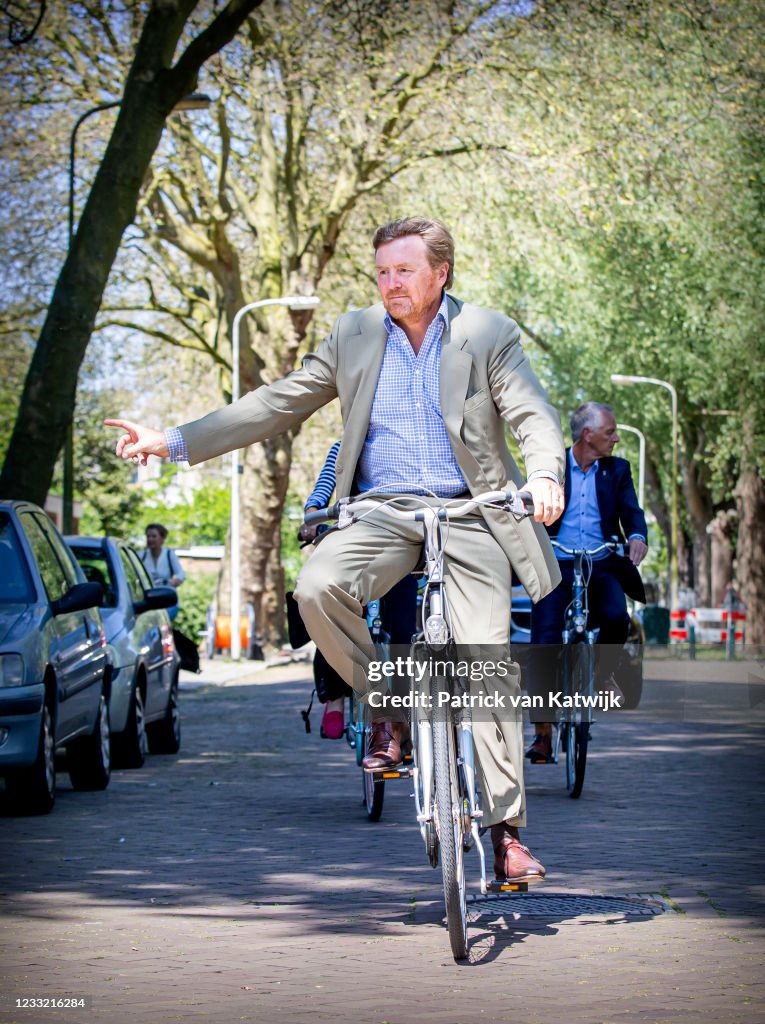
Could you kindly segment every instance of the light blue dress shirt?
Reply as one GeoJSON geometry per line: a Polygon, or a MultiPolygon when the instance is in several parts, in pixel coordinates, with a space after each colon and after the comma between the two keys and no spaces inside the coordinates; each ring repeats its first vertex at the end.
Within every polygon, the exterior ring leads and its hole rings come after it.
{"type": "Polygon", "coordinates": [[[444,292],[438,312],[428,327],[420,351],[415,353],[405,332],[386,314],[384,321],[388,337],[373,402],[368,430],[359,461],[357,483],[360,492],[372,491],[418,493],[432,492],[443,498],[453,497],[465,491],[467,486],[457,464],[441,413],[440,400],[440,362],[442,335],[448,324],[447,298],[444,292]]]}
{"type": "MultiPolygon", "coordinates": [[[[570,549],[592,549],[604,543],[604,539],[601,527],[601,519],[596,490],[596,476],[599,464],[597,460],[584,472],[577,462],[572,449],[569,449],[568,456],[571,475],[571,491],[556,539],[560,544],[570,549]]],[[[571,556],[555,548],[556,557],[561,561],[570,560],[571,556]]],[[[609,556],[606,550],[594,556],[593,561],[609,556]]]]}

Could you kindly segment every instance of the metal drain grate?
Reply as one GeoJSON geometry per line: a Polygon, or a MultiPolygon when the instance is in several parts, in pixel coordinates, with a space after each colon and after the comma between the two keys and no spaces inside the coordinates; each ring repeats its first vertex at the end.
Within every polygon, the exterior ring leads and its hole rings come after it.
{"type": "Polygon", "coordinates": [[[611,896],[565,893],[509,893],[505,895],[479,896],[468,899],[468,910],[472,918],[487,915],[522,917],[546,917],[559,919],[569,919],[594,916],[616,918],[640,916],[656,916],[673,908],[659,895],[611,896]]]}

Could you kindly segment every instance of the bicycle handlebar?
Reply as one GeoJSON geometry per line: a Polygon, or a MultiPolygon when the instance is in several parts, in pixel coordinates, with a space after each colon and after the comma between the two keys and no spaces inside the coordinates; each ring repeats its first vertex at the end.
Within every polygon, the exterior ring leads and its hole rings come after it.
{"type": "MultiPolygon", "coordinates": [[[[374,510],[382,511],[395,518],[412,521],[423,518],[424,508],[404,510],[391,506],[392,501],[410,498],[420,498],[424,496],[414,495],[395,495],[385,499],[384,495],[374,499],[363,497],[343,499],[327,508],[315,510],[306,514],[304,521],[308,526],[331,519],[336,520],[346,516],[349,522],[354,521],[358,515],[374,510]]],[[[481,506],[491,506],[502,509],[519,517],[533,516],[534,502],[530,493],[525,491],[488,491],[466,500],[451,499],[437,512],[444,513],[444,518],[451,519],[464,516],[481,506]],[[459,500],[461,504],[455,505],[448,503],[459,500]]]]}
{"type": "Polygon", "coordinates": [[[565,554],[572,556],[579,554],[591,556],[605,550],[610,550],[616,552],[621,545],[618,541],[605,542],[597,547],[590,549],[573,549],[565,547],[552,537],[551,544],[565,554]]]}

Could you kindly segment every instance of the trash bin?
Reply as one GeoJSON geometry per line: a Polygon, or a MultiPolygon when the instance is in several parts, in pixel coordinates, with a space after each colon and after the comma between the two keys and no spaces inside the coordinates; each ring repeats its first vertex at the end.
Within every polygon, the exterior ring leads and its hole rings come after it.
{"type": "Polygon", "coordinates": [[[669,644],[670,613],[668,608],[657,605],[646,605],[643,611],[643,627],[645,635],[646,645],[665,645],[669,644]]]}

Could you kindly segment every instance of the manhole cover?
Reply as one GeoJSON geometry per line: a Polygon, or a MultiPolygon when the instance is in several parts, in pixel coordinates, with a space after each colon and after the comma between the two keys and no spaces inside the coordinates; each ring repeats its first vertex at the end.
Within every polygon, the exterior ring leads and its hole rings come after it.
{"type": "Polygon", "coordinates": [[[477,896],[468,900],[468,911],[476,917],[486,914],[519,917],[545,917],[563,919],[598,916],[613,917],[654,916],[671,909],[670,905],[659,895],[611,896],[565,893],[510,893],[506,895],[477,896]]]}

